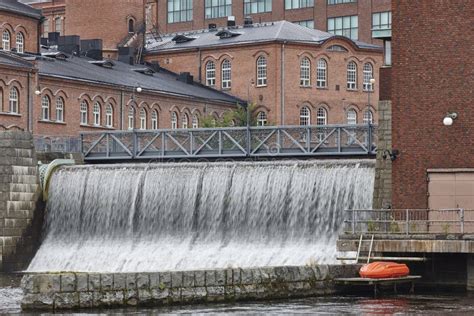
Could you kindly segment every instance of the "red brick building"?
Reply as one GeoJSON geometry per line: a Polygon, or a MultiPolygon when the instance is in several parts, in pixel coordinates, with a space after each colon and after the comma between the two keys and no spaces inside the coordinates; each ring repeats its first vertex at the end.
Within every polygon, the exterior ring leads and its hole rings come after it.
{"type": "Polygon", "coordinates": [[[385,23],[389,23],[389,13],[391,6],[391,0],[307,0],[303,1],[281,0],[220,0],[216,1],[198,0],[185,1],[173,0],[156,0],[157,19],[156,23],[161,33],[179,32],[207,28],[209,24],[215,24],[219,27],[227,26],[227,16],[234,16],[237,25],[243,25],[245,17],[250,16],[257,23],[285,20],[297,23],[308,27],[331,32],[335,34],[348,36],[355,40],[380,44],[378,40],[372,40],[371,29],[376,28],[385,23]]]}
{"type": "Polygon", "coordinates": [[[357,41],[301,26],[285,21],[279,21],[263,24],[255,24],[244,27],[235,27],[216,30],[204,30],[166,36],[157,41],[149,36],[145,60],[150,61],[158,61],[161,66],[175,72],[184,71],[189,72],[202,83],[251,102],[257,106],[256,112],[261,119],[258,124],[292,125],[359,124],[376,121],[377,113],[378,89],[373,90],[369,79],[379,80],[378,72],[383,62],[382,47],[357,41]]]}
{"type": "Polygon", "coordinates": [[[474,2],[470,0],[423,0],[415,1],[393,0],[393,17],[392,118],[393,148],[401,151],[398,157],[393,163],[393,184],[392,199],[394,208],[432,208],[436,209],[457,208],[474,209],[474,126],[472,120],[474,116],[474,107],[472,103],[474,99],[474,30],[473,26],[474,2]],[[443,125],[444,119],[451,114],[451,121],[448,117],[443,125]]]}

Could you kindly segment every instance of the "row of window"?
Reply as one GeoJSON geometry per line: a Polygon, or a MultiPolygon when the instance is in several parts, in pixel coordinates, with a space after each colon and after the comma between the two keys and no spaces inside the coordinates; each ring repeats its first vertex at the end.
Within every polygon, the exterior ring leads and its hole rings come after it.
{"type": "MultiPolygon", "coordinates": [[[[265,56],[261,56],[257,58],[256,65],[256,87],[262,87],[267,86],[267,60],[265,56]]],[[[321,88],[327,88],[328,76],[328,66],[327,62],[323,57],[317,61],[316,78],[316,87],[321,88]]],[[[311,87],[311,60],[305,56],[300,62],[300,86],[305,87],[311,87]]],[[[347,90],[358,90],[358,69],[357,65],[354,61],[350,61],[347,65],[347,90]]],[[[230,60],[226,59],[221,63],[221,85],[222,89],[231,89],[232,69],[232,65],[230,60]]],[[[370,81],[374,77],[372,64],[368,62],[363,65],[363,91],[372,91],[373,87],[370,81]]],[[[205,70],[206,85],[211,86],[216,86],[216,66],[215,62],[211,60],[206,63],[205,70]]]]}
{"type": "MultiPolygon", "coordinates": [[[[303,106],[300,110],[299,122],[301,126],[307,126],[312,125],[312,115],[311,110],[308,106],[303,106]]],[[[328,113],[326,109],[321,107],[316,110],[316,118],[315,125],[328,125],[328,113]]],[[[354,125],[358,123],[358,116],[356,110],[350,108],[346,113],[346,123],[350,125],[354,125]]],[[[363,124],[373,124],[373,114],[371,110],[365,110],[363,113],[363,124]]]]}
{"type": "Polygon", "coordinates": [[[4,30],[2,34],[2,46],[3,50],[8,51],[9,51],[14,47],[15,47],[17,52],[20,53],[24,53],[25,42],[25,38],[22,32],[17,32],[15,37],[16,39],[15,45],[12,45],[12,35],[9,30],[4,30]]]}

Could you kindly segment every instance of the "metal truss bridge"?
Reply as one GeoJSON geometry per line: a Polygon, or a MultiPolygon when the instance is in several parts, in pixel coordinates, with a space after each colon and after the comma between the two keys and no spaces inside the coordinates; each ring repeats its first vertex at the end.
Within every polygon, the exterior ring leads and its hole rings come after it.
{"type": "Polygon", "coordinates": [[[237,159],[241,158],[328,157],[371,157],[376,154],[377,144],[377,126],[366,124],[362,125],[289,126],[241,127],[217,128],[187,129],[140,130],[95,132],[86,132],[81,134],[81,148],[86,162],[113,161],[140,161],[182,159],[187,161],[198,160],[202,158],[209,159],[230,158],[237,159]]]}

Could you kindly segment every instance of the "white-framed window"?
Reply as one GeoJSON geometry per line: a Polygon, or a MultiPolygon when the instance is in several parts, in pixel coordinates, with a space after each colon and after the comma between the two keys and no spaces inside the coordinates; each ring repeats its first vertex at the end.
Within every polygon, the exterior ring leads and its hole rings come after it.
{"type": "Polygon", "coordinates": [[[322,58],[318,60],[317,67],[317,88],[326,88],[327,86],[327,63],[325,59],[322,58]]]}
{"type": "Polygon", "coordinates": [[[232,67],[231,62],[227,59],[225,59],[222,63],[222,88],[225,89],[230,89],[231,87],[231,77],[232,67]]]}
{"type": "Polygon", "coordinates": [[[106,108],[106,127],[111,128],[113,127],[113,106],[110,104],[108,104],[106,108]]]}
{"type": "Polygon", "coordinates": [[[133,106],[130,106],[128,112],[128,128],[129,130],[133,130],[135,127],[135,110],[133,106]]]}
{"type": "Polygon", "coordinates": [[[381,12],[373,13],[372,16],[372,29],[375,30],[380,30],[391,29],[392,20],[392,16],[391,11],[384,11],[386,12],[381,12]]]}
{"type": "Polygon", "coordinates": [[[41,37],[46,38],[48,38],[48,35],[50,31],[50,21],[49,19],[45,19],[43,23],[43,36],[41,37]]]}
{"type": "Polygon", "coordinates": [[[16,48],[18,53],[24,53],[24,36],[22,32],[18,32],[16,35],[16,48]]]}
{"type": "Polygon", "coordinates": [[[83,100],[80,105],[80,124],[86,125],[87,123],[88,125],[88,103],[84,100],[83,100]]]}
{"type": "Polygon", "coordinates": [[[56,121],[59,122],[64,122],[64,101],[62,97],[60,97],[56,99],[56,121]]]}
{"type": "Polygon", "coordinates": [[[314,7],[314,0],[285,0],[285,10],[296,9],[310,7],[314,7]]]}
{"type": "Polygon", "coordinates": [[[327,29],[329,33],[332,33],[336,35],[341,35],[349,38],[353,40],[358,40],[358,18],[357,14],[352,16],[345,16],[341,17],[327,18],[328,25],[327,29]]]}
{"type": "Polygon", "coordinates": [[[147,128],[147,115],[146,110],[142,108],[143,109],[140,109],[139,117],[140,119],[140,129],[142,130],[146,130],[147,128]]]}
{"type": "Polygon", "coordinates": [[[11,49],[11,36],[9,31],[8,30],[4,30],[2,34],[2,46],[4,51],[10,51],[11,49]]]}
{"type": "Polygon", "coordinates": [[[193,0],[168,0],[168,23],[172,23],[192,21],[193,19],[193,0]]]}
{"type": "Polygon", "coordinates": [[[354,109],[350,109],[346,114],[347,124],[350,125],[356,125],[357,123],[357,113],[354,109]]]}
{"type": "Polygon", "coordinates": [[[373,91],[373,86],[370,82],[370,81],[373,77],[373,67],[371,63],[365,63],[363,67],[363,90],[366,91],[373,91]]]}
{"type": "Polygon", "coordinates": [[[260,13],[267,12],[271,12],[272,10],[272,0],[244,0],[244,15],[260,13]]]}
{"type": "Polygon", "coordinates": [[[205,3],[205,17],[206,19],[210,19],[231,16],[232,14],[232,0],[206,0],[205,3]]]}
{"type": "Polygon", "coordinates": [[[300,125],[303,126],[307,126],[311,124],[311,112],[309,108],[307,106],[303,106],[300,110],[300,125]]]}
{"type": "Polygon", "coordinates": [[[363,123],[366,124],[373,124],[373,114],[371,110],[366,110],[365,112],[364,110],[363,117],[363,123]]]}
{"type": "Polygon", "coordinates": [[[325,108],[321,107],[317,110],[317,115],[316,120],[317,118],[316,124],[319,125],[327,125],[327,111],[325,108]]]}
{"type": "Polygon", "coordinates": [[[50,120],[50,98],[47,96],[43,96],[41,102],[42,114],[41,118],[43,119],[41,120],[50,120]]]}
{"type": "Polygon", "coordinates": [[[61,36],[62,34],[62,19],[61,17],[57,17],[55,20],[55,32],[60,33],[61,36]]]}
{"type": "MultiPolygon", "coordinates": [[[[10,89],[9,100],[9,112],[14,114],[18,114],[19,112],[19,93],[17,88],[13,87],[10,89]]],[[[2,96],[1,92],[0,95],[1,96],[2,96]]]]}
{"type": "Polygon", "coordinates": [[[347,68],[347,89],[350,90],[356,90],[357,88],[357,66],[355,62],[353,61],[352,61],[348,63],[347,68]]]}
{"type": "Polygon", "coordinates": [[[177,112],[172,112],[171,115],[171,129],[177,129],[178,127],[178,117],[176,113],[177,112]]]}
{"type": "Polygon", "coordinates": [[[189,122],[189,118],[187,114],[185,114],[187,113],[183,114],[182,119],[182,127],[183,129],[187,129],[188,127],[189,122]]]}
{"type": "Polygon", "coordinates": [[[257,87],[266,86],[267,84],[267,61],[266,57],[262,56],[259,56],[257,60],[257,87]]]}
{"type": "Polygon", "coordinates": [[[194,114],[192,118],[192,128],[194,129],[199,128],[199,119],[197,114],[194,114]]]}
{"type": "Polygon", "coordinates": [[[300,21],[292,22],[298,25],[306,27],[312,29],[314,29],[314,20],[304,20],[300,21]]]}
{"type": "Polygon", "coordinates": [[[158,129],[158,114],[156,110],[154,110],[152,111],[151,120],[151,129],[156,130],[158,129]]]}
{"type": "Polygon", "coordinates": [[[300,64],[300,86],[307,87],[311,85],[311,79],[310,81],[311,73],[311,63],[309,59],[310,58],[305,57],[301,59],[300,64]]]}
{"type": "Polygon", "coordinates": [[[208,61],[206,64],[206,85],[209,86],[215,86],[216,82],[216,71],[215,62],[213,61],[208,61]]]}
{"type": "Polygon", "coordinates": [[[100,126],[101,122],[101,107],[100,103],[96,101],[93,106],[93,124],[96,126],[100,126]]]}
{"type": "Polygon", "coordinates": [[[265,112],[261,111],[257,113],[257,126],[266,126],[268,124],[268,120],[267,115],[265,112]]]}

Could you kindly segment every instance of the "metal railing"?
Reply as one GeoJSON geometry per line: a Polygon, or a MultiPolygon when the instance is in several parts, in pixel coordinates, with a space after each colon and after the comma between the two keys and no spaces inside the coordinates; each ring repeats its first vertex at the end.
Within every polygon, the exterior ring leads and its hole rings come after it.
{"type": "Polygon", "coordinates": [[[346,210],[344,222],[345,226],[344,230],[346,234],[387,234],[404,235],[427,234],[470,234],[474,233],[474,210],[456,209],[442,209],[438,210],[424,209],[385,209],[381,210],[346,210]]]}
{"type": "Polygon", "coordinates": [[[69,153],[81,153],[81,137],[53,136],[35,136],[34,139],[35,150],[38,152],[46,152],[69,153]]]}
{"type": "Polygon", "coordinates": [[[224,157],[237,158],[242,157],[303,156],[364,156],[376,154],[377,135],[376,131],[377,127],[373,125],[326,125],[324,126],[285,126],[216,128],[193,129],[113,131],[97,133],[81,133],[81,139],[82,151],[86,160],[127,160],[173,158],[213,158],[224,157]]]}

